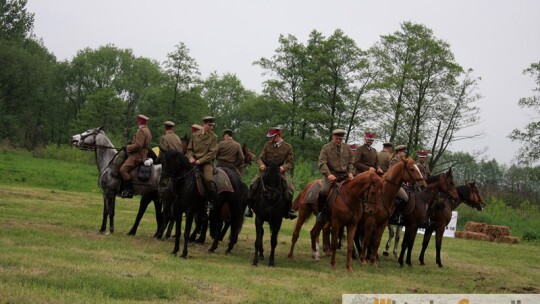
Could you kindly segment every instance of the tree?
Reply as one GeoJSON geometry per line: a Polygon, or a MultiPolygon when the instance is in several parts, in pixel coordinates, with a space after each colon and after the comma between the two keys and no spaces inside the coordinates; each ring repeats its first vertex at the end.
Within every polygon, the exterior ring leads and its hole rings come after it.
{"type": "MultiPolygon", "coordinates": [[[[527,124],[524,129],[514,129],[508,137],[514,141],[518,141],[523,143],[520,149],[520,162],[527,164],[537,162],[540,158],[540,118],[527,124]]],[[[535,78],[536,88],[533,89],[533,95],[528,97],[521,98],[518,103],[521,108],[530,108],[536,112],[537,114],[540,113],[540,62],[529,65],[529,68],[525,69],[523,73],[531,76],[535,78]]]]}
{"type": "Polygon", "coordinates": [[[22,40],[26,38],[30,38],[32,32],[34,20],[34,14],[27,12],[26,8],[27,0],[0,0],[0,39],[11,40],[22,40]]]}

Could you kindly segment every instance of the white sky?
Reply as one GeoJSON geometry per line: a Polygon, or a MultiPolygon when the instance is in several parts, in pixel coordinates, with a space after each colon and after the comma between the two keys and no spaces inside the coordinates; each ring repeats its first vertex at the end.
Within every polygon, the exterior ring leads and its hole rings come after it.
{"type": "Polygon", "coordinates": [[[213,71],[236,74],[247,88],[261,93],[263,79],[262,70],[251,64],[262,57],[271,57],[278,46],[279,34],[292,34],[305,44],[310,32],[315,29],[328,37],[339,27],[363,49],[370,47],[383,35],[399,31],[401,22],[410,21],[423,24],[434,31],[434,36],[449,43],[457,62],[465,68],[474,68],[473,76],[481,77],[479,92],[484,96],[477,104],[481,109],[482,122],[472,130],[465,130],[464,135],[485,131],[484,138],[458,142],[450,149],[470,152],[487,149],[486,156],[502,163],[511,163],[519,146],[506,137],[515,127],[521,128],[534,118],[538,118],[535,112],[517,107],[518,98],[530,96],[535,85],[533,78],[523,75],[522,71],[532,63],[540,61],[540,1],[532,0],[466,0],[438,1],[434,0],[378,1],[267,0],[191,1],[167,0],[149,1],[135,0],[28,0],[27,10],[35,14],[34,33],[43,40],[45,45],[60,60],[73,58],[78,51],[86,47],[95,48],[110,43],[122,48],[132,49],[136,55],[155,59],[162,63],[180,41],[186,44],[205,78],[213,71]]]}

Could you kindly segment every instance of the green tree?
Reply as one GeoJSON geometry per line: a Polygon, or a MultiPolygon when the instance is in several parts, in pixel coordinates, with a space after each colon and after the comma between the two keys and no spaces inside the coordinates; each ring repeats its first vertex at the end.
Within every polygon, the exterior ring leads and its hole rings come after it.
{"type": "Polygon", "coordinates": [[[0,0],[0,39],[11,40],[22,40],[31,36],[34,22],[34,14],[27,12],[26,8],[27,0],[0,0]]]}
{"type": "MultiPolygon", "coordinates": [[[[520,149],[520,153],[519,157],[521,162],[527,164],[537,162],[540,158],[540,120],[536,120],[527,124],[524,129],[514,129],[508,137],[514,141],[518,141],[523,144],[520,149]]],[[[528,97],[521,98],[518,103],[521,108],[530,108],[540,114],[540,62],[529,65],[529,68],[525,69],[523,73],[531,76],[535,78],[536,88],[533,89],[533,95],[528,97]]]]}

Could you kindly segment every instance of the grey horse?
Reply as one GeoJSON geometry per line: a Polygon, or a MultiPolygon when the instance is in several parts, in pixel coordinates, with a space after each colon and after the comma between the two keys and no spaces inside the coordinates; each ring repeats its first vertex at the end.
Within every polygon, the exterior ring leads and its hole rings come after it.
{"type": "MultiPolygon", "coordinates": [[[[104,206],[102,224],[99,232],[108,234],[114,232],[115,199],[121,190],[121,178],[115,176],[111,168],[111,164],[117,152],[114,146],[104,132],[102,127],[90,129],[82,133],[71,136],[71,144],[83,150],[88,150],[95,151],[96,161],[99,173],[98,184],[103,193],[104,206]],[[107,218],[109,218],[109,232],[106,232],[107,218]]],[[[131,176],[135,175],[134,182],[134,188],[135,194],[142,195],[138,214],[134,225],[127,235],[135,235],[137,228],[144,213],[150,201],[154,201],[156,217],[157,227],[154,237],[157,237],[159,228],[162,224],[163,219],[162,212],[162,204],[159,198],[158,190],[158,183],[161,172],[161,165],[153,165],[151,179],[145,182],[139,181],[136,177],[136,172],[130,172],[131,176]]]]}

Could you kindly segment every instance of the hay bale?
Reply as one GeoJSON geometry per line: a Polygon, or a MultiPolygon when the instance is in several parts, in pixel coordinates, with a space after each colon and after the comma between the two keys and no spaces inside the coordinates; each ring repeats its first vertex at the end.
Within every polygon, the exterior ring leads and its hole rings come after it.
{"type": "Polygon", "coordinates": [[[510,236],[510,229],[508,226],[490,225],[486,225],[486,227],[484,231],[485,234],[489,235],[495,239],[501,236],[510,236]]]}
{"type": "Polygon", "coordinates": [[[498,237],[494,240],[494,241],[498,243],[504,243],[515,244],[519,243],[520,239],[518,237],[508,236],[503,235],[498,237]]]}
{"type": "Polygon", "coordinates": [[[456,231],[455,236],[456,238],[460,238],[473,240],[490,241],[492,240],[489,236],[483,233],[466,231],[456,231]]]}
{"type": "Polygon", "coordinates": [[[487,224],[483,223],[471,222],[467,222],[465,226],[465,231],[472,232],[480,233],[484,233],[485,227],[486,229],[487,224]]]}

